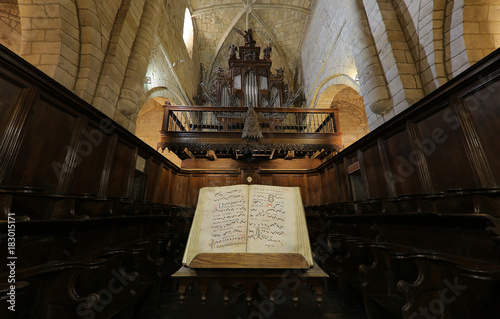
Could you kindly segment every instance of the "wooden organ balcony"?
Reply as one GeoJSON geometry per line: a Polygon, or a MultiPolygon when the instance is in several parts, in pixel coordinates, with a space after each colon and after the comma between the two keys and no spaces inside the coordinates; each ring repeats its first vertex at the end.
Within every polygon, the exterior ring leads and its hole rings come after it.
{"type": "Polygon", "coordinates": [[[251,154],[252,158],[261,157],[267,159],[280,158],[293,156],[298,157],[310,156],[321,158],[340,150],[341,138],[342,134],[338,132],[337,109],[268,108],[255,108],[263,138],[257,140],[242,138],[242,134],[245,126],[246,108],[236,107],[175,106],[165,105],[163,123],[161,133],[161,141],[157,146],[163,150],[167,148],[174,152],[182,159],[187,158],[206,157],[209,152],[218,157],[247,158],[251,154]]]}

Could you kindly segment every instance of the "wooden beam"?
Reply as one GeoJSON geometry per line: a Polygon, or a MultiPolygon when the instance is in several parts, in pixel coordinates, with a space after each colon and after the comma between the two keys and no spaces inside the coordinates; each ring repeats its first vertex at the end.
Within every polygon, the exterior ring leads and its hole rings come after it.
{"type": "Polygon", "coordinates": [[[206,155],[206,157],[210,160],[214,161],[217,160],[217,157],[214,151],[213,150],[209,150],[206,155]]]}
{"type": "Polygon", "coordinates": [[[194,159],[196,158],[191,151],[190,152],[188,148],[185,148],[183,152],[185,153],[183,154],[186,154],[189,158],[194,159]]]}
{"type": "Polygon", "coordinates": [[[269,158],[271,161],[273,159],[275,152],[276,149],[273,149],[271,154],[269,158]]]}
{"type": "Polygon", "coordinates": [[[323,154],[325,150],[323,148],[321,151],[317,151],[309,158],[314,159],[318,157],[323,154]]]}

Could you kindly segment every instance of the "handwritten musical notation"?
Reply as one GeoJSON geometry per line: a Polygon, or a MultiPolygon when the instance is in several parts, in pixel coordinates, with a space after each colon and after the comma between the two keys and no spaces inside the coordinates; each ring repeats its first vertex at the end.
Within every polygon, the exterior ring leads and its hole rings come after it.
{"type": "Polygon", "coordinates": [[[212,226],[211,230],[212,232],[209,244],[211,250],[228,246],[232,246],[246,243],[247,231],[247,192],[243,189],[234,189],[229,191],[222,189],[215,192],[214,197],[211,218],[212,226]]]}
{"type": "Polygon", "coordinates": [[[250,207],[248,222],[248,240],[255,243],[260,246],[279,248],[286,244],[287,238],[285,220],[286,212],[284,208],[286,205],[285,201],[284,190],[280,189],[265,187],[261,187],[252,191],[249,201],[250,207]]]}

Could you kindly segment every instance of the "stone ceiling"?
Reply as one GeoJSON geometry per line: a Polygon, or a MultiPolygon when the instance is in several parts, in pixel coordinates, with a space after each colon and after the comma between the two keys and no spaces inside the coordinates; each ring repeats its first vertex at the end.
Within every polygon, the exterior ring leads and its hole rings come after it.
{"type": "Polygon", "coordinates": [[[229,56],[228,47],[232,44],[239,46],[244,44],[244,39],[233,27],[243,31],[251,28],[257,45],[263,48],[270,42],[272,47],[272,53],[273,69],[285,68],[288,82],[293,88],[300,60],[300,48],[308,17],[311,11],[314,0],[190,0],[191,12],[198,40],[203,68],[203,82],[210,83],[213,79],[212,70],[219,66],[227,69],[227,60],[229,56]]]}

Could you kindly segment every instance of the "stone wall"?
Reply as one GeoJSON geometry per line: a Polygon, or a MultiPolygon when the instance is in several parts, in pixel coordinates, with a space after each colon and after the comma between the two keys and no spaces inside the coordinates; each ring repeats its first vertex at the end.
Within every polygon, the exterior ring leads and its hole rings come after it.
{"type": "Polygon", "coordinates": [[[470,63],[472,64],[478,61],[500,46],[500,3],[497,1],[489,1],[485,0],[481,1],[465,0],[465,6],[463,14],[463,29],[465,41],[465,45],[467,49],[467,53],[470,63]]]}
{"type": "MultiPolygon", "coordinates": [[[[138,115],[137,122],[136,121],[137,128],[135,134],[138,137],[150,146],[155,149],[157,148],[157,144],[160,140],[160,131],[162,127],[163,115],[164,113],[163,106],[168,99],[157,97],[159,98],[154,98],[145,103],[138,115]]],[[[181,163],[180,159],[173,153],[170,153],[167,148],[162,154],[173,163],[180,167],[181,163]]]]}
{"type": "Polygon", "coordinates": [[[365,109],[371,130],[377,127],[437,88],[489,53],[500,45],[499,26],[500,6],[490,1],[437,0],[433,1],[399,0],[395,1],[378,0],[341,1],[334,7],[329,0],[318,0],[312,11],[306,31],[301,51],[304,75],[304,83],[308,104],[313,108],[317,103],[318,95],[332,85],[345,84],[359,92],[365,101],[365,109]],[[347,79],[354,79],[357,73],[359,84],[347,79]]]}
{"type": "Polygon", "coordinates": [[[9,0],[0,5],[1,42],[126,128],[134,133],[138,114],[144,103],[162,92],[176,104],[192,104],[201,81],[210,81],[213,68],[224,65],[229,43],[242,44],[242,39],[231,27],[242,29],[252,26],[260,46],[272,41],[274,68],[284,67],[293,90],[303,85],[308,107],[316,107],[323,92],[333,85],[345,85],[360,93],[364,101],[366,115],[371,129],[377,127],[437,88],[492,51],[500,44],[500,6],[491,1],[451,0],[420,1],[414,0],[338,0],[333,5],[331,0],[257,1],[251,5],[222,1],[164,0],[111,0],[102,2],[95,0],[51,0],[47,1],[9,0]],[[192,56],[182,38],[186,7],[193,10],[194,42],[192,56]],[[147,78],[154,80],[148,85],[147,78]]]}
{"type": "Polygon", "coordinates": [[[362,97],[355,91],[351,88],[347,87],[338,92],[332,100],[331,107],[338,108],[339,110],[339,121],[341,126],[340,129],[343,134],[342,139],[343,146],[347,147],[368,133],[369,133],[369,127],[366,114],[364,108],[364,103],[362,97]]]}
{"type": "Polygon", "coordinates": [[[4,4],[0,9],[0,17],[7,28],[2,28],[4,35],[2,42],[38,68],[61,83],[108,116],[132,132],[136,129],[137,116],[143,104],[147,101],[155,87],[146,87],[145,82],[154,48],[161,46],[165,54],[161,63],[171,67],[174,62],[180,60],[185,62],[176,69],[162,76],[176,86],[176,95],[182,97],[181,101],[189,105],[191,98],[196,92],[200,77],[200,62],[195,39],[192,59],[187,50],[182,37],[185,10],[188,5],[188,0],[169,1],[153,0],[111,0],[103,2],[92,0],[56,0],[33,3],[29,0],[20,0],[4,4]],[[16,34],[20,34],[20,41],[15,41],[16,34]],[[15,9],[17,5],[19,9],[19,15],[15,9]]]}
{"type": "Polygon", "coordinates": [[[18,3],[14,0],[4,1],[0,4],[0,43],[1,43],[12,51],[18,54],[20,53],[21,33],[21,28],[18,3]]]}

